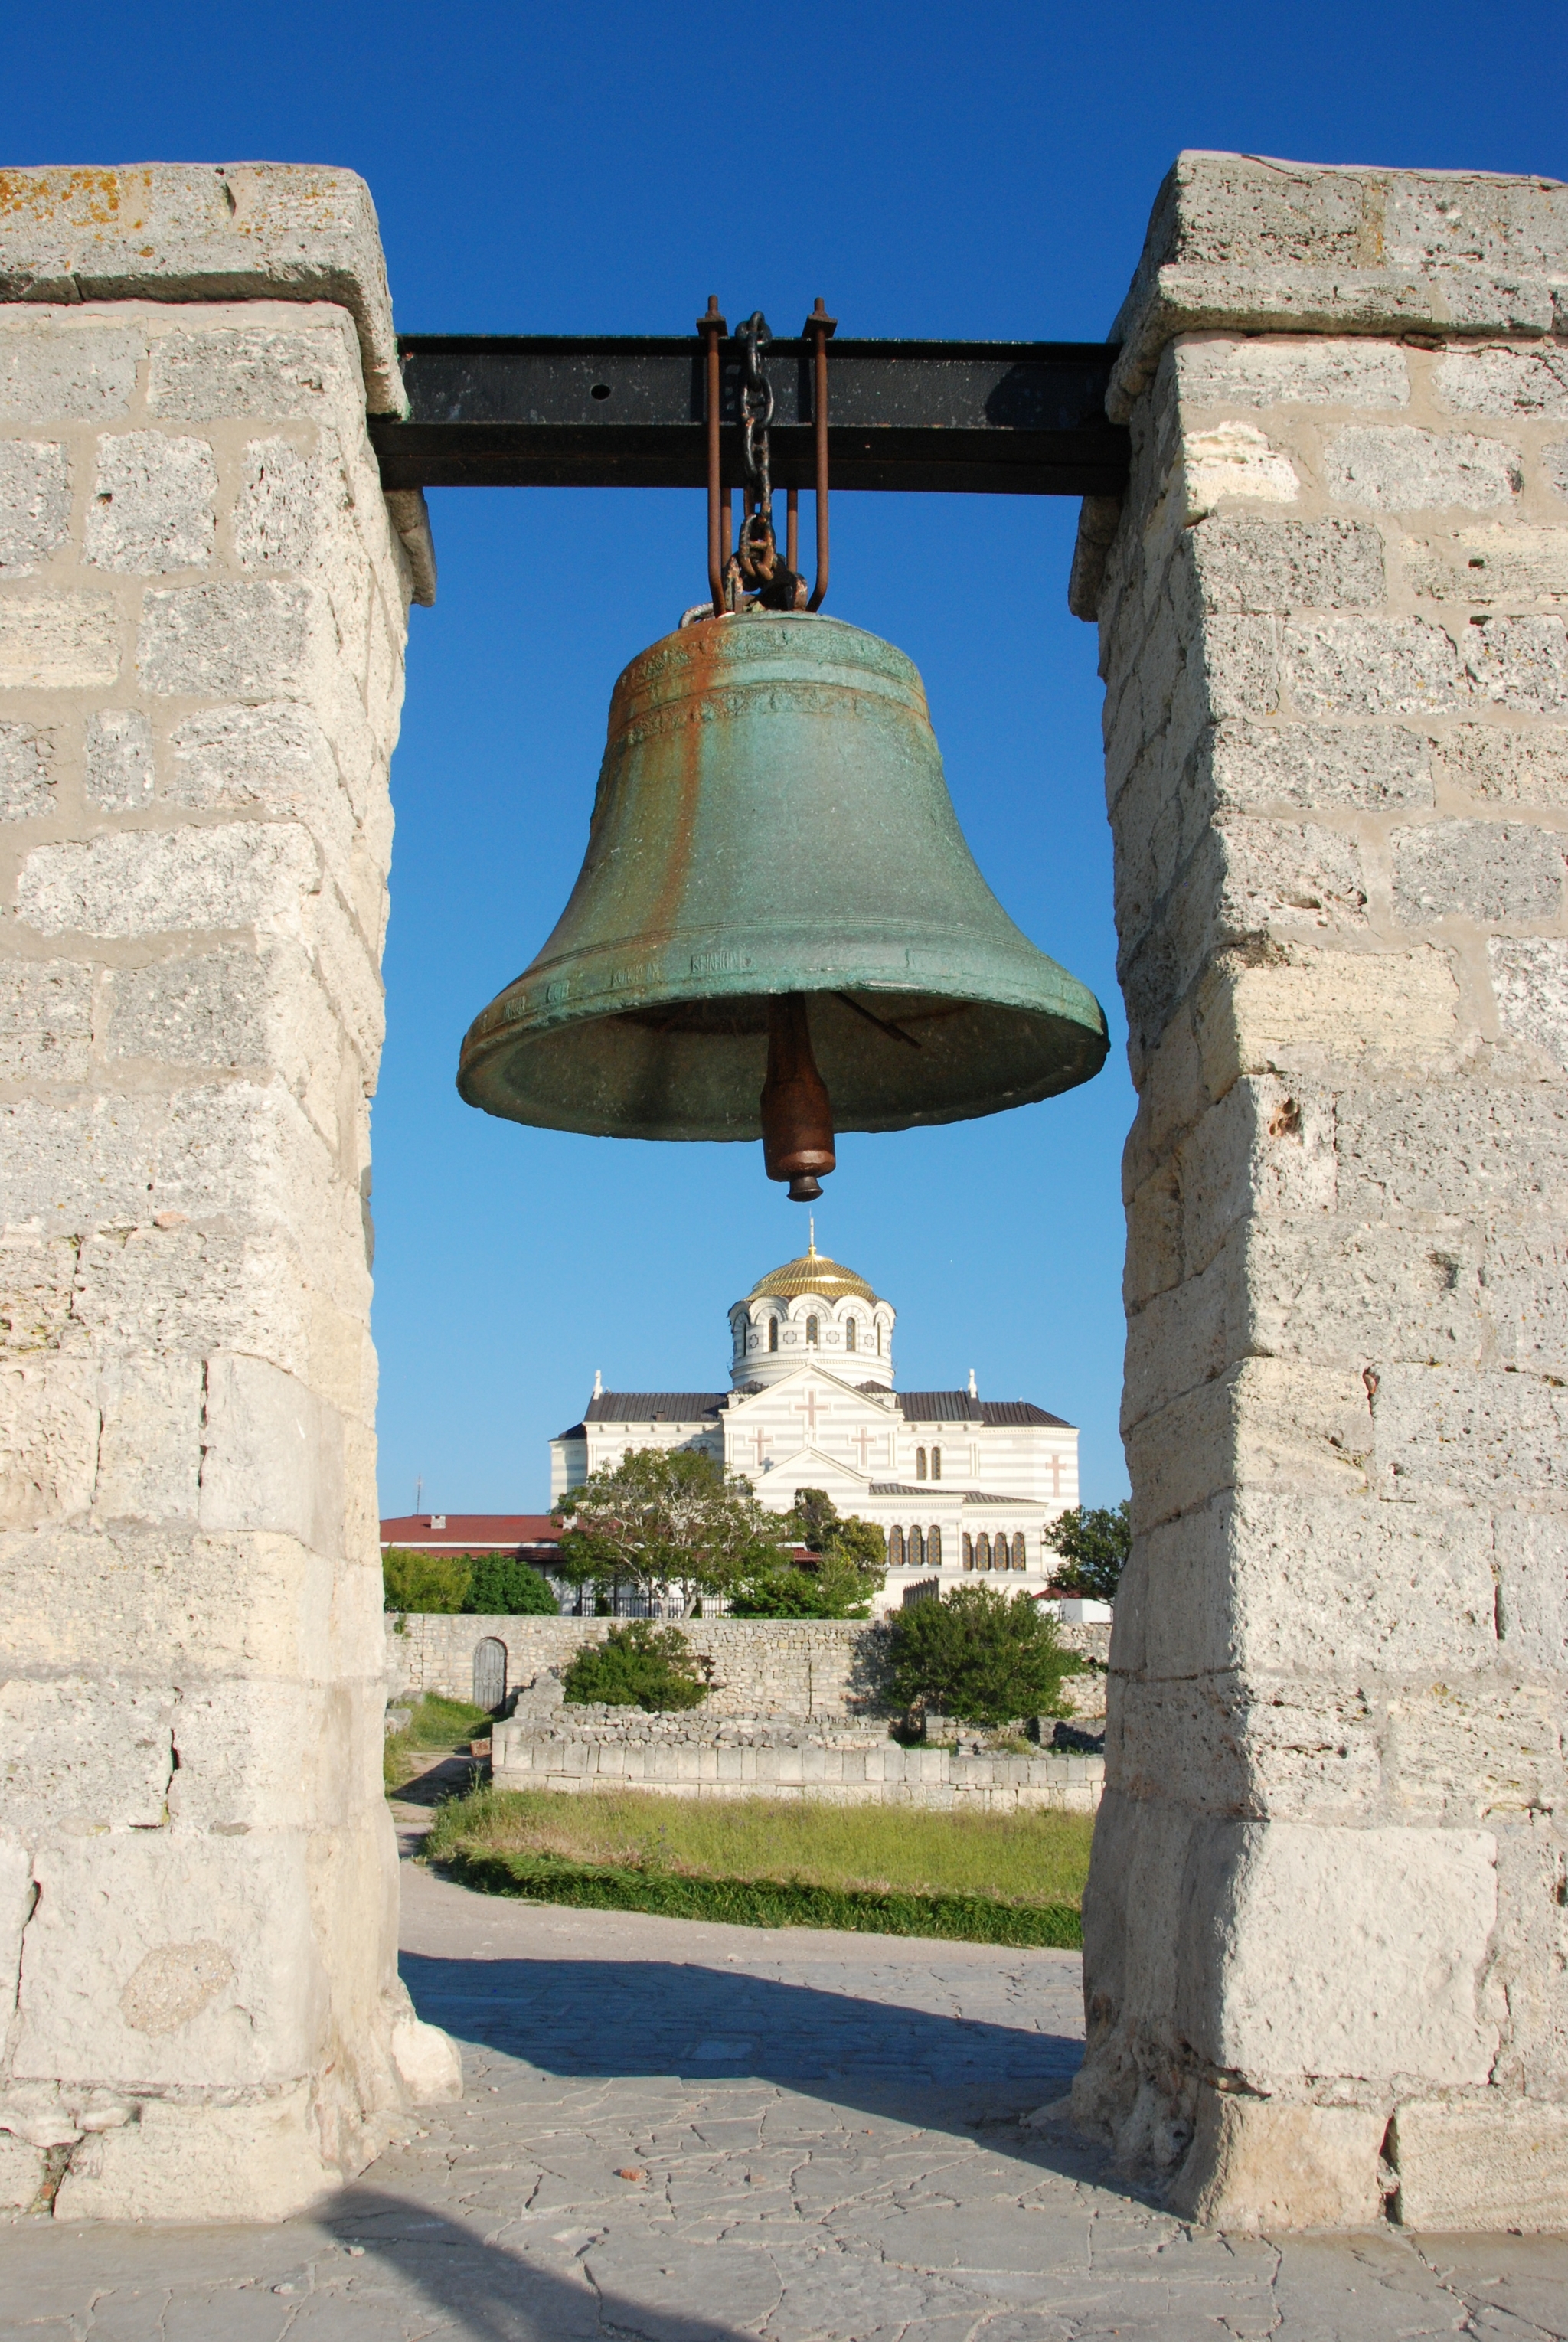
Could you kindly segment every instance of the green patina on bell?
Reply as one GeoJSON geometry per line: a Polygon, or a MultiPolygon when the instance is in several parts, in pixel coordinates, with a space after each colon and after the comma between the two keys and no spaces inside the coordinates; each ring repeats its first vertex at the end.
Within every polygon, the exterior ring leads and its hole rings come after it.
{"type": "Polygon", "coordinates": [[[686,625],[634,659],[616,683],[584,863],[562,917],[533,964],[475,1019],[463,1045],[457,1086],[467,1103],[528,1125],[657,1140],[754,1140],[764,1134],[764,1075],[770,1091],[769,1172],[814,1194],[814,1170],[832,1169],[832,1126],[807,1132],[814,1098],[837,1127],[879,1132],[982,1116],[1062,1093],[1095,1075],[1108,1049],[1104,1016],[1088,990],[1023,936],[987,888],[958,828],[917,669],[891,645],[830,616],[754,609],[686,625]]]}

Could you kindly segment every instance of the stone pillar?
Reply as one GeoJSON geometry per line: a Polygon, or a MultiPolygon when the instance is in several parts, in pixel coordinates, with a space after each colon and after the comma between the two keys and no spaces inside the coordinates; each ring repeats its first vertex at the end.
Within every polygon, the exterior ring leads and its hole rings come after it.
{"type": "Polygon", "coordinates": [[[383,1671],[369,1310],[368,1113],[382,1034],[380,962],[406,606],[434,587],[421,498],[384,499],[364,417],[401,397],[386,284],[368,191],[351,174],[292,167],[153,168],[6,174],[0,205],[0,2202],[109,2217],[275,2216],[363,2166],[409,2096],[457,2088],[451,2045],[414,2021],[395,1976],[395,1853],[380,1784],[383,1671]]]}
{"type": "Polygon", "coordinates": [[[1132,425],[1134,474],[1124,508],[1086,507],[1072,599],[1100,624],[1121,965],[1140,1106],[1126,1150],[1128,1344],[1124,1417],[1136,1534],[1112,1644],[1108,1776],[1085,1913],[1089,2052],[1074,2104],[1128,2157],[1168,2170],[1177,2208],[1233,2225],[1551,2226],[1568,2218],[1568,1864],[1562,1807],[1568,1569],[1568,187],[1531,179],[1324,168],[1201,154],[1182,157],[1160,196],[1119,339],[1113,414],[1132,425]]]}

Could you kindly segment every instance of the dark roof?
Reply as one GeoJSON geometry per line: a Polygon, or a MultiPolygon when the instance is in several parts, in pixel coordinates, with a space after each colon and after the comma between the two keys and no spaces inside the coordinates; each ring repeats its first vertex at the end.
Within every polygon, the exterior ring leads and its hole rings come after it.
{"type": "Polygon", "coordinates": [[[905,1420],[939,1423],[972,1421],[994,1426],[1042,1426],[1068,1428],[1066,1421],[1026,1401],[994,1401],[975,1399],[965,1390],[894,1393],[905,1420]]]}
{"type": "Polygon", "coordinates": [[[717,1412],[729,1396],[727,1392],[629,1392],[605,1391],[590,1400],[582,1422],[558,1436],[581,1436],[589,1423],[624,1422],[695,1421],[717,1412]]]}
{"type": "Polygon", "coordinates": [[[881,1496],[905,1496],[930,1499],[956,1496],[965,1504],[985,1505],[1032,1505],[1040,1500],[1018,1496],[1001,1496],[959,1489],[949,1485],[938,1482],[914,1485],[889,1483],[871,1483],[868,1493],[881,1496]]]}
{"type": "Polygon", "coordinates": [[[380,1524],[381,1546],[440,1553],[512,1551],[536,1545],[558,1546],[560,1534],[548,1514],[508,1516],[448,1514],[443,1516],[414,1516],[384,1517],[380,1524]]]}

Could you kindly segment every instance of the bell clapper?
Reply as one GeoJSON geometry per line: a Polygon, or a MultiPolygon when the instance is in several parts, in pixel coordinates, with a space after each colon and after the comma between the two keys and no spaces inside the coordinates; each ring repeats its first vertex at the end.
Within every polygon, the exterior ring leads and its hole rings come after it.
{"type": "Polygon", "coordinates": [[[790,1200],[813,1201],[821,1195],[820,1179],[835,1168],[831,1099],[813,1055],[806,999],[802,993],[771,996],[768,1005],[769,1058],[760,1104],[766,1175],[774,1180],[787,1181],[790,1200]]]}

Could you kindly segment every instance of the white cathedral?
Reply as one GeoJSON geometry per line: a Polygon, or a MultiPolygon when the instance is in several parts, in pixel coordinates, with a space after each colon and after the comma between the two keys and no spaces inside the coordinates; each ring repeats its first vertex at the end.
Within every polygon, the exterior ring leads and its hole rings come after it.
{"type": "Polygon", "coordinates": [[[1008,1571],[1011,1584],[1037,1592],[1049,1583],[1057,1557],[1044,1534],[1060,1512],[1078,1503],[1077,1429],[1030,1401],[980,1398],[972,1370],[967,1390],[895,1391],[892,1346],[896,1313],[862,1277],[816,1252],[814,1226],[809,1252],[766,1275],[731,1310],[731,1390],[714,1393],[604,1391],[598,1375],[584,1418],[551,1442],[551,1502],[634,1450],[657,1446],[702,1448],[749,1480],[770,1508],[787,1513],[803,1486],[824,1489],[841,1512],[874,1521],[887,1536],[889,1572],[877,1609],[896,1608],[917,1578],[970,1571],[1008,1571]]]}

